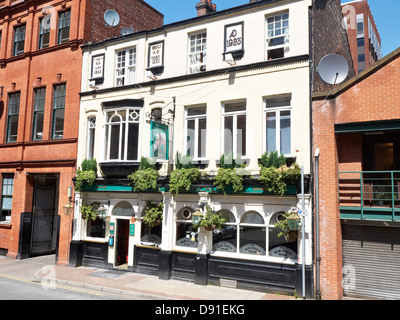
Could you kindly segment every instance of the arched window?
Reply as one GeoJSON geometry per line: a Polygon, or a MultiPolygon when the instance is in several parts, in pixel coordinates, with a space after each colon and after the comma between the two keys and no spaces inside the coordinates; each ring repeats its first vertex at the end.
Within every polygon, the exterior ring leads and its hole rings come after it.
{"type": "Polygon", "coordinates": [[[285,239],[284,235],[278,236],[283,231],[279,228],[275,228],[275,224],[282,219],[285,212],[276,212],[271,218],[269,224],[269,255],[272,256],[282,257],[296,259],[297,257],[297,239],[285,239]]]}
{"type": "Polygon", "coordinates": [[[106,114],[105,130],[106,152],[105,157],[106,161],[133,161],[138,160],[139,132],[140,109],[126,108],[128,109],[120,109],[112,111],[108,111],[106,114]]]}
{"type": "Polygon", "coordinates": [[[121,201],[114,206],[112,213],[112,215],[117,216],[128,216],[130,217],[135,216],[135,213],[132,206],[129,202],[125,201],[121,201]]]}
{"type": "Polygon", "coordinates": [[[198,228],[193,228],[192,219],[192,214],[195,210],[189,207],[184,207],[177,213],[176,220],[176,245],[179,246],[197,248],[198,244],[198,228]]]}
{"type": "MultiPolygon", "coordinates": [[[[105,234],[106,224],[105,220],[102,219],[98,217],[94,220],[90,219],[87,220],[86,235],[88,237],[101,238],[105,238],[105,234]]],[[[91,206],[96,210],[101,206],[101,202],[95,202],[91,203],[91,206]]]]}
{"type": "Polygon", "coordinates": [[[236,219],[232,212],[226,209],[223,209],[217,212],[217,214],[221,215],[226,221],[221,230],[215,229],[213,232],[213,251],[231,252],[236,253],[237,251],[237,226],[236,219]]]}
{"type": "Polygon", "coordinates": [[[256,255],[266,255],[266,230],[264,218],[256,211],[247,211],[242,217],[240,223],[240,253],[256,255]]]}

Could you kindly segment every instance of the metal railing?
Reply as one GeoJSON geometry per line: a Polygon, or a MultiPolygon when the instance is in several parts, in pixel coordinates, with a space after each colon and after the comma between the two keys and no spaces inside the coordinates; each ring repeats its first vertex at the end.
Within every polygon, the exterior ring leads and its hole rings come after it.
{"type": "Polygon", "coordinates": [[[360,210],[360,217],[363,221],[366,213],[370,217],[374,217],[379,219],[379,213],[383,217],[382,220],[388,220],[388,213],[391,217],[390,221],[399,221],[400,205],[400,171],[348,171],[338,173],[338,196],[340,208],[344,208],[348,211],[357,208],[360,210]]]}

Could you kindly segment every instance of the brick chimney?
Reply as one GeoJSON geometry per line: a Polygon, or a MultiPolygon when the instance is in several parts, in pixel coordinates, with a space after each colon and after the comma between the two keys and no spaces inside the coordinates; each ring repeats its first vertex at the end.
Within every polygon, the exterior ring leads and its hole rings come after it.
{"type": "Polygon", "coordinates": [[[212,0],[202,0],[196,4],[197,14],[197,16],[202,16],[216,11],[216,5],[212,3],[212,0]]]}

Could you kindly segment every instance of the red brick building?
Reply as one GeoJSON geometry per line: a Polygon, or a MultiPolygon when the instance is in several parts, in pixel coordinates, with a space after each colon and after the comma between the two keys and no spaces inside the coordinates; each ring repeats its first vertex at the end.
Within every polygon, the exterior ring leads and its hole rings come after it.
{"type": "Polygon", "coordinates": [[[400,48],[399,48],[362,72],[339,86],[333,92],[313,94],[313,147],[320,150],[319,162],[319,237],[321,262],[320,275],[320,283],[322,299],[340,299],[343,295],[382,299],[400,299],[398,266],[400,262],[400,171],[400,116],[400,48]]]}
{"type": "Polygon", "coordinates": [[[75,175],[77,150],[79,103],[82,61],[82,54],[79,48],[81,44],[93,41],[100,41],[113,36],[120,36],[120,30],[124,27],[131,27],[136,31],[163,26],[163,15],[141,0],[119,1],[69,0],[62,1],[2,0],[0,4],[0,82],[1,90],[0,111],[0,253],[19,259],[31,256],[57,252],[57,264],[67,264],[72,224],[71,216],[64,215],[63,208],[69,201],[69,188],[75,175]],[[120,23],[114,27],[106,26],[104,20],[104,12],[109,9],[113,9],[120,13],[120,23]]]}
{"type": "Polygon", "coordinates": [[[367,68],[382,58],[381,41],[380,35],[367,0],[356,0],[358,1],[353,1],[342,4],[342,8],[344,16],[344,20],[347,28],[347,33],[355,71],[358,73],[367,68]]]}

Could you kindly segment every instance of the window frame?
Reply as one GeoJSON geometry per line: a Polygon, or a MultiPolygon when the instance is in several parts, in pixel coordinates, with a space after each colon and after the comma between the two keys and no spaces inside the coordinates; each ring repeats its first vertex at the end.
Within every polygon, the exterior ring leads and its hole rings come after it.
{"type": "Polygon", "coordinates": [[[136,75],[137,65],[137,46],[133,46],[128,48],[117,50],[115,52],[115,86],[118,87],[136,83],[136,79],[137,73],[136,75]],[[119,54],[124,53],[124,61],[119,61],[119,54]],[[119,75],[118,73],[119,69],[123,71],[123,75],[119,75]],[[133,70],[133,75],[131,80],[130,78],[130,71],[133,70]],[[124,63],[124,66],[119,67],[119,63],[124,63]],[[118,84],[119,80],[122,80],[122,84],[118,84]]]}
{"type": "Polygon", "coordinates": [[[64,84],[58,84],[53,86],[53,95],[52,116],[52,125],[51,138],[54,139],[64,139],[65,118],[66,96],[66,83],[62,83],[64,84]],[[63,118],[63,122],[62,135],[56,135],[56,126],[57,124],[56,117],[60,110],[61,112],[62,110],[63,118]],[[62,90],[60,95],[57,95],[58,90],[56,89],[61,87],[63,87],[63,96],[62,94],[62,90]]]}
{"type": "Polygon", "coordinates": [[[26,27],[25,23],[14,27],[14,31],[13,48],[13,55],[14,57],[17,56],[24,54],[25,50],[24,50],[25,45],[26,27]],[[18,49],[22,44],[22,49],[18,49]],[[21,29],[21,33],[20,31],[21,29]],[[22,39],[21,37],[22,35],[22,39]],[[18,36],[18,40],[17,38],[18,36]]]}
{"type": "Polygon", "coordinates": [[[207,131],[207,106],[205,105],[203,106],[189,107],[185,108],[185,130],[184,134],[185,134],[184,148],[186,156],[190,156],[193,157],[193,160],[205,160],[207,157],[207,133],[203,136],[202,132],[199,133],[199,120],[205,120],[205,129],[201,129],[207,131]],[[194,121],[194,137],[193,150],[193,154],[188,154],[189,147],[187,139],[189,132],[189,121],[194,121]],[[204,109],[204,113],[197,115],[189,115],[189,110],[193,110],[196,109],[204,109]],[[204,149],[205,154],[203,155],[200,149],[201,154],[199,157],[199,138],[201,141],[201,145],[204,149]]]}
{"type": "Polygon", "coordinates": [[[69,42],[70,38],[70,34],[71,14],[71,10],[67,10],[65,11],[59,12],[58,17],[58,25],[57,40],[57,44],[61,44],[69,42]],[[62,37],[63,33],[64,30],[68,30],[66,32],[68,33],[68,37],[62,37]],[[64,18],[66,14],[68,14],[68,18],[64,18]]]}
{"type": "Polygon", "coordinates": [[[286,57],[290,49],[290,16],[289,11],[283,11],[283,12],[271,14],[265,16],[265,27],[266,33],[265,37],[266,41],[266,46],[265,50],[266,60],[272,60],[278,58],[271,58],[269,51],[282,49],[283,53],[282,57],[277,57],[280,58],[286,57]],[[279,38],[283,38],[283,42],[275,45],[270,45],[269,42],[279,39],[279,38]],[[276,28],[277,21],[275,19],[280,16],[281,26],[282,27],[276,28]],[[271,23],[267,21],[272,18],[274,19],[273,24],[273,29],[269,28],[270,24],[271,23]],[[282,21],[287,21],[287,26],[282,26],[282,21]],[[281,33],[278,35],[276,35],[277,30],[280,30],[281,33]],[[284,33],[284,28],[288,29],[286,33],[284,33]],[[287,19],[282,18],[287,14],[287,19]],[[274,32],[271,37],[270,32],[274,32]]]}
{"type": "Polygon", "coordinates": [[[14,174],[12,173],[4,173],[1,175],[1,179],[0,208],[0,223],[5,222],[9,223],[11,222],[12,210],[12,205],[14,186],[14,174]],[[11,209],[9,210],[4,210],[4,212],[8,212],[11,214],[7,215],[3,215],[3,208],[4,200],[5,198],[10,199],[11,197],[11,209]],[[9,191],[5,195],[5,191],[6,187],[7,189],[11,188],[11,195],[9,191]],[[11,184],[8,183],[6,186],[5,182],[9,180],[13,180],[11,184]],[[11,218],[7,219],[8,215],[11,218]]]}
{"type": "Polygon", "coordinates": [[[207,70],[207,30],[203,30],[188,34],[188,53],[187,57],[188,61],[188,65],[187,70],[188,74],[194,74],[203,72],[207,70]],[[201,41],[200,45],[201,49],[197,52],[196,43],[199,39],[201,41]],[[200,54],[200,61],[198,64],[196,61],[196,56],[200,54]],[[194,48],[192,53],[192,41],[194,41],[194,48]],[[193,56],[196,62],[192,63],[192,58],[193,56]],[[200,38],[198,39],[198,35],[200,38]],[[194,39],[191,38],[194,37],[194,39]]]}
{"type": "Polygon", "coordinates": [[[50,45],[50,40],[51,20],[51,15],[43,17],[39,21],[39,35],[38,48],[39,50],[42,49],[48,48],[50,45]],[[45,43],[43,41],[43,39],[46,34],[48,36],[47,41],[49,42],[45,43]],[[43,28],[43,23],[46,22],[47,24],[46,28],[43,28]]]}
{"type": "Polygon", "coordinates": [[[11,92],[13,93],[9,93],[8,98],[7,126],[6,137],[6,143],[14,143],[18,141],[19,116],[21,93],[19,92],[11,92]],[[10,139],[12,126],[11,125],[13,119],[16,119],[16,134],[11,136],[14,137],[15,135],[15,141],[14,139],[10,139]],[[16,103],[11,103],[14,101],[14,97],[17,98],[16,103]]]}
{"type": "MultiPolygon", "coordinates": [[[[270,251],[276,247],[270,249],[271,241],[270,236],[271,232],[275,231],[274,220],[276,217],[285,213],[281,210],[275,210],[272,214],[261,211],[255,208],[252,208],[239,213],[234,210],[232,212],[232,205],[225,204],[216,212],[220,215],[222,211],[228,212],[234,219],[234,221],[227,221],[223,226],[221,230],[214,230],[214,236],[224,229],[224,226],[233,226],[236,228],[235,251],[223,250],[218,250],[214,247],[217,242],[212,241],[212,249],[210,254],[214,256],[229,257],[233,258],[253,260],[272,261],[278,262],[284,260],[293,263],[297,263],[298,253],[299,239],[296,240],[297,246],[297,258],[288,258],[270,254],[270,251]],[[243,246],[240,246],[242,242],[241,233],[243,227],[266,229],[261,231],[265,233],[263,239],[265,247],[265,254],[247,253],[241,251],[243,246]],[[243,221],[244,217],[249,213],[256,213],[263,220],[262,223],[253,223],[243,221]]],[[[278,237],[282,239],[282,243],[285,242],[284,237],[278,237]]]]}
{"type": "Polygon", "coordinates": [[[86,159],[94,159],[95,146],[96,136],[95,138],[96,132],[97,120],[96,116],[88,116],[87,119],[87,138],[86,159]]]}
{"type": "Polygon", "coordinates": [[[121,107],[117,108],[108,109],[104,110],[104,135],[103,135],[105,143],[104,144],[104,162],[137,162],[140,160],[141,136],[141,123],[143,115],[142,114],[142,108],[138,107],[121,107]],[[136,159],[127,159],[128,155],[129,133],[129,124],[138,124],[137,146],[136,153],[137,155],[136,159]],[[114,125],[119,127],[118,158],[116,159],[111,159],[110,157],[112,133],[110,129],[114,125]],[[120,111],[125,111],[125,119],[119,122],[115,122],[109,121],[115,116],[122,117],[117,113],[120,111]],[[128,117],[132,112],[136,112],[138,120],[134,119],[129,121],[128,117]],[[122,140],[122,134],[124,135],[122,140]]]}
{"type": "MultiPolygon", "coordinates": [[[[227,154],[233,151],[233,156],[236,157],[240,154],[242,158],[246,157],[248,152],[247,133],[247,101],[233,101],[231,102],[226,102],[222,103],[222,127],[223,131],[222,138],[221,154],[227,154]],[[240,153],[238,153],[238,130],[237,126],[238,122],[238,116],[242,116],[245,115],[245,139],[244,143],[245,149],[246,149],[244,154],[242,149],[240,153]],[[226,142],[225,121],[226,117],[232,117],[232,134],[233,132],[232,141],[232,150],[227,151],[225,146],[226,142]],[[226,111],[226,106],[233,105],[237,105],[244,104],[244,110],[234,111],[226,111]]],[[[243,140],[242,141],[242,148],[243,146],[243,140]]],[[[243,139],[243,133],[241,138],[243,139]]]]}
{"type": "Polygon", "coordinates": [[[34,91],[34,100],[33,113],[32,134],[32,140],[35,141],[39,141],[43,140],[43,135],[44,127],[43,129],[44,121],[45,106],[46,94],[46,87],[42,87],[40,88],[35,88],[34,91]],[[37,131],[37,126],[38,114],[41,113],[42,115],[42,119],[41,128],[42,126],[41,138],[40,138],[34,137],[39,134],[37,131]]]}
{"type": "Polygon", "coordinates": [[[274,97],[272,96],[268,97],[264,97],[263,102],[264,106],[263,107],[263,152],[267,152],[278,151],[278,154],[281,154],[282,149],[281,132],[281,112],[290,112],[290,146],[289,144],[290,153],[284,153],[284,157],[292,157],[292,151],[293,143],[292,145],[293,137],[292,139],[293,134],[292,117],[292,99],[291,95],[286,95],[282,96],[274,97]],[[275,150],[269,150],[267,145],[268,141],[267,134],[268,134],[267,129],[267,113],[275,113],[275,150]],[[280,99],[287,99],[291,102],[286,106],[282,106],[268,107],[267,104],[267,100],[275,98],[280,99]]]}

